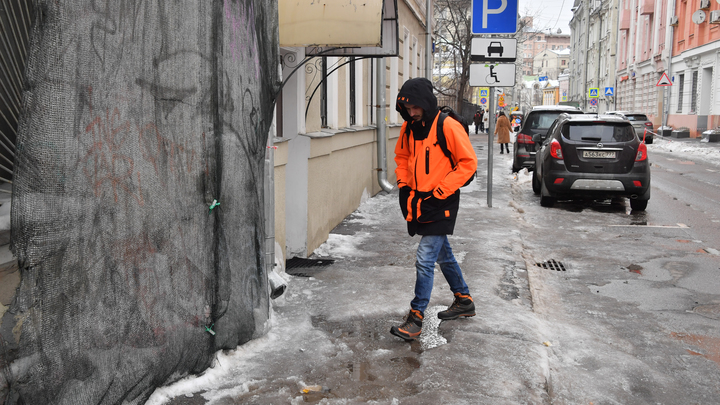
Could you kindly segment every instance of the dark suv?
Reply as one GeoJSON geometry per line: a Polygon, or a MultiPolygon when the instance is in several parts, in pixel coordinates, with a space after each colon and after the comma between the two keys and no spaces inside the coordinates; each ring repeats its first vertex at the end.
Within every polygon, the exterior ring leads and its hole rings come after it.
{"type": "MultiPolygon", "coordinates": [[[[622,117],[610,115],[577,115],[561,114],[553,124],[536,155],[536,168],[532,178],[533,192],[541,194],[541,206],[552,206],[557,199],[629,197],[632,210],[641,211],[645,210],[650,196],[650,165],[647,154],[647,147],[637,136],[632,125],[622,117]]],[[[536,141],[540,143],[540,135],[535,135],[536,141]]]]}
{"type": "Polygon", "coordinates": [[[533,107],[524,119],[521,129],[517,134],[513,147],[513,163],[512,168],[513,172],[517,172],[524,168],[528,168],[528,170],[533,170],[535,165],[535,153],[536,147],[532,137],[537,134],[542,134],[541,140],[546,135],[549,127],[561,113],[576,114],[583,114],[583,111],[575,107],[559,105],[545,105],[533,107]]]}
{"type": "Polygon", "coordinates": [[[644,113],[635,113],[627,111],[610,111],[605,113],[609,115],[616,115],[624,117],[629,120],[635,129],[636,133],[642,141],[644,135],[646,144],[652,144],[654,139],[652,132],[654,128],[652,123],[644,113]],[[646,128],[649,132],[644,132],[646,128]]]}

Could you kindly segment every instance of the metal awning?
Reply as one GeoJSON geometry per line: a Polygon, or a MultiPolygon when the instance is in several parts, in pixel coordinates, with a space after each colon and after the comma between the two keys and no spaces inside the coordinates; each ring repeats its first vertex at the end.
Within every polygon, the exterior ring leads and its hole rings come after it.
{"type": "Polygon", "coordinates": [[[281,47],[306,47],[306,56],[397,56],[399,48],[397,0],[351,0],[347,2],[308,0],[279,0],[279,26],[281,47]]]}

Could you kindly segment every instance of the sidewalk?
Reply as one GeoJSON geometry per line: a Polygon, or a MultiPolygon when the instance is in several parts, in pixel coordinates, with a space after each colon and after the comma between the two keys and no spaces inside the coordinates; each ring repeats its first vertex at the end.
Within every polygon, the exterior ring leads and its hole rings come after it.
{"type": "Polygon", "coordinates": [[[390,327],[399,324],[409,309],[415,278],[414,257],[419,237],[409,237],[397,203],[397,193],[381,194],[369,199],[333,230],[327,242],[315,251],[317,255],[334,259],[330,266],[304,269],[305,277],[287,276],[288,290],[273,302],[272,327],[267,334],[233,351],[218,356],[215,367],[200,375],[157,390],[147,404],[263,403],[272,404],[312,402],[324,399],[324,403],[474,403],[498,404],[541,403],[547,398],[547,350],[539,333],[542,327],[532,310],[520,235],[509,226],[519,215],[509,202],[513,176],[510,172],[512,154],[499,154],[495,144],[492,207],[487,205],[487,136],[471,134],[471,139],[480,160],[476,182],[462,189],[461,206],[455,231],[450,241],[476,304],[477,317],[440,322],[435,314],[451,305],[453,297],[440,271],[436,267],[435,285],[420,340],[410,344],[390,334],[390,327]]]}

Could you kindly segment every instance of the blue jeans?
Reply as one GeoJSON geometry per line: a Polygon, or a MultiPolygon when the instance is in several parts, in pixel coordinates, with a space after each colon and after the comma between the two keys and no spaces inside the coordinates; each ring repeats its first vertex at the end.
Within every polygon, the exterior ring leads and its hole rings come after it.
{"type": "Polygon", "coordinates": [[[439,265],[441,270],[453,293],[469,294],[469,290],[467,285],[464,280],[461,270],[453,254],[448,240],[447,235],[424,235],[421,239],[417,250],[416,261],[416,273],[415,296],[411,303],[411,308],[419,311],[423,314],[429,302],[433,286],[434,276],[434,268],[436,261],[439,265]]]}

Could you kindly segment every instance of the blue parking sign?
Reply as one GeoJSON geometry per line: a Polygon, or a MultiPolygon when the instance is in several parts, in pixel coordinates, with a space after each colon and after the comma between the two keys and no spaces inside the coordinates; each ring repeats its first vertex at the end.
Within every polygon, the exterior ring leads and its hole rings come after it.
{"type": "Polygon", "coordinates": [[[490,34],[515,33],[517,29],[518,0],[472,0],[472,34],[490,34]]]}

